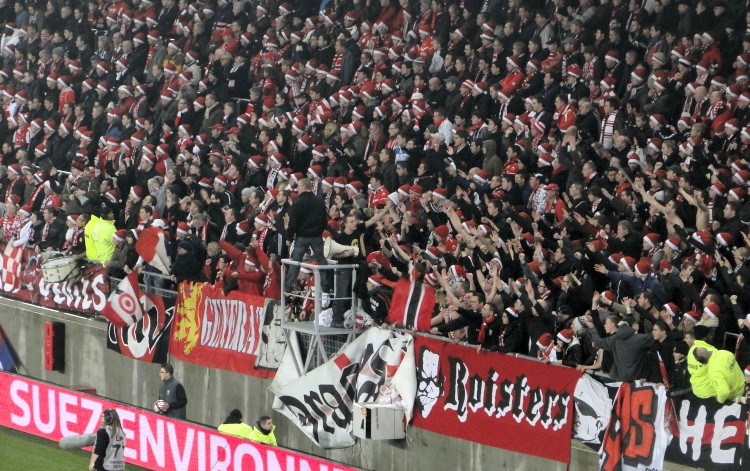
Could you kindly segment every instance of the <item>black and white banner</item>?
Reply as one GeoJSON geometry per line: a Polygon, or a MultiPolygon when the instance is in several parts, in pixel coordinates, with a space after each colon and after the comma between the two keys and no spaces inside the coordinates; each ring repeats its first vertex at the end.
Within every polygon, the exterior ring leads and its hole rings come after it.
{"type": "Polygon", "coordinates": [[[676,406],[680,432],[672,438],[667,450],[667,459],[707,470],[729,470],[746,469],[747,465],[748,442],[747,427],[748,409],[746,405],[732,403],[720,404],[713,399],[707,400],[685,399],[676,406]]]}
{"type": "Polygon", "coordinates": [[[329,361],[303,376],[299,372],[298,365],[304,364],[297,347],[287,348],[271,387],[275,397],[273,408],[287,416],[319,446],[326,449],[348,447],[356,443],[351,434],[354,404],[367,404],[396,405],[404,410],[407,422],[411,420],[416,393],[416,371],[414,357],[413,337],[378,328],[371,328],[343,349],[329,361]]]}
{"type": "Polygon", "coordinates": [[[579,380],[576,386],[575,393],[574,438],[588,445],[598,449],[602,442],[604,432],[609,422],[615,397],[621,382],[604,383],[585,373],[579,380]]]}
{"type": "Polygon", "coordinates": [[[584,374],[576,386],[575,401],[574,438],[592,447],[600,448],[604,461],[602,469],[651,469],[651,465],[661,459],[707,470],[734,470],[746,468],[750,462],[748,406],[731,402],[720,404],[714,399],[702,399],[692,398],[674,402],[677,425],[671,433],[660,390],[649,384],[607,383],[600,378],[584,374]],[[612,417],[617,419],[616,427],[609,427],[612,417]],[[664,431],[668,434],[666,442],[659,438],[664,431]],[[616,402],[614,392],[620,387],[616,402]],[[606,430],[609,434],[602,446],[606,430]]]}

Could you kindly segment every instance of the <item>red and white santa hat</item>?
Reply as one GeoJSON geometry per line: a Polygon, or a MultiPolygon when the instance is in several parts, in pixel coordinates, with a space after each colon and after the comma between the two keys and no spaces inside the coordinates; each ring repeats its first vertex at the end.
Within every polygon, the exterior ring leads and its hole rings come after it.
{"type": "Polygon", "coordinates": [[[720,308],[718,304],[714,303],[710,303],[704,308],[703,313],[709,316],[709,318],[713,319],[718,317],[720,313],[720,308]]]}
{"type": "Polygon", "coordinates": [[[553,342],[553,338],[551,334],[546,332],[540,336],[536,342],[536,344],[539,349],[545,349],[549,347],[552,343],[553,342]]]}
{"type": "Polygon", "coordinates": [[[571,329],[564,329],[557,334],[557,338],[561,340],[565,343],[567,344],[571,343],[574,337],[574,331],[571,329]]]}
{"type": "Polygon", "coordinates": [[[270,221],[268,216],[266,214],[260,213],[254,219],[255,223],[257,223],[267,227],[268,226],[270,225],[270,221]]]}

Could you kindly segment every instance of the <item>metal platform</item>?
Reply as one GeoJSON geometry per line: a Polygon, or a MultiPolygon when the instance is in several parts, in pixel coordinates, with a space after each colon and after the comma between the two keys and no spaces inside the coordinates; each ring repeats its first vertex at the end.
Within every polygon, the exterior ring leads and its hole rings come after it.
{"type": "Polygon", "coordinates": [[[334,260],[328,260],[328,265],[323,266],[311,263],[301,262],[296,262],[290,259],[283,259],[281,266],[282,299],[281,304],[283,314],[281,325],[285,330],[286,336],[287,348],[292,348],[292,343],[300,350],[305,365],[297,365],[301,374],[305,374],[323,364],[336,354],[341,348],[351,342],[359,332],[356,327],[356,320],[349,328],[336,328],[321,326],[319,322],[322,312],[329,307],[323,308],[324,301],[329,302],[332,308],[334,301],[347,301],[349,307],[355,315],[359,302],[353,289],[347,289],[348,296],[341,298],[335,298],[337,283],[335,271],[344,270],[351,270],[352,287],[356,285],[356,273],[358,266],[354,264],[339,264],[334,260]],[[311,320],[294,320],[292,310],[295,305],[290,305],[288,301],[308,297],[307,291],[293,291],[285,286],[286,274],[288,266],[296,265],[311,271],[314,278],[314,286],[313,290],[314,306],[311,320]],[[331,276],[333,280],[333,293],[324,293],[321,286],[321,276],[331,276]],[[294,336],[295,342],[291,342],[294,336]]]}

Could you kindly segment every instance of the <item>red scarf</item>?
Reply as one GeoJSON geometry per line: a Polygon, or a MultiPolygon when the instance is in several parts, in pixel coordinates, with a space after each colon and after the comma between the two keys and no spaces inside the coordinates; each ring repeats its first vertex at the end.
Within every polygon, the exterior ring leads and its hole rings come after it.
{"type": "Polygon", "coordinates": [[[13,180],[9,182],[8,189],[7,187],[5,198],[5,202],[8,203],[12,194],[12,190],[15,182],[18,180],[19,176],[16,176],[13,180]]]}
{"type": "Polygon", "coordinates": [[[480,345],[484,343],[486,338],[486,331],[487,325],[488,325],[493,322],[494,318],[493,317],[489,317],[487,318],[483,318],[479,333],[477,339],[478,344],[480,344],[480,345]]]}

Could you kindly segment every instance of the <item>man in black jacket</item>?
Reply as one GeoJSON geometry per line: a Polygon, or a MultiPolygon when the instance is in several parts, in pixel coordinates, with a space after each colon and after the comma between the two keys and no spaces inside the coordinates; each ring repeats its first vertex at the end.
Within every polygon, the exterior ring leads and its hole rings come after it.
{"type": "Polygon", "coordinates": [[[641,235],[634,232],[630,221],[624,220],[618,222],[617,231],[617,237],[610,237],[606,234],[602,234],[608,243],[608,248],[611,253],[615,253],[620,252],[627,256],[639,259],[641,254],[643,244],[641,235]]]}
{"type": "Polygon", "coordinates": [[[499,343],[499,337],[502,331],[502,321],[497,315],[496,308],[493,304],[483,303],[480,297],[472,293],[470,300],[470,308],[458,308],[455,312],[459,315],[445,323],[431,329],[431,333],[444,335],[464,327],[468,326],[467,339],[468,343],[475,345],[479,345],[484,349],[497,351],[499,343]]]}
{"type": "MultiPolygon", "coordinates": [[[[307,178],[299,180],[298,187],[299,196],[291,207],[287,232],[287,245],[291,247],[291,241],[294,241],[291,258],[298,263],[302,260],[308,248],[312,249],[314,258],[319,265],[326,265],[327,261],[323,253],[323,245],[322,234],[327,225],[327,212],[324,201],[312,194],[312,182],[307,178]]],[[[286,289],[290,289],[295,283],[300,269],[299,265],[291,265],[287,274],[285,282],[286,289]]],[[[320,280],[323,284],[323,291],[328,291],[327,277],[323,276],[320,280]]]]}
{"type": "Polygon", "coordinates": [[[36,248],[37,252],[57,250],[62,246],[65,239],[65,235],[66,229],[65,224],[58,216],[58,210],[53,207],[47,207],[42,211],[44,224],[42,225],[40,237],[36,248]]]}

